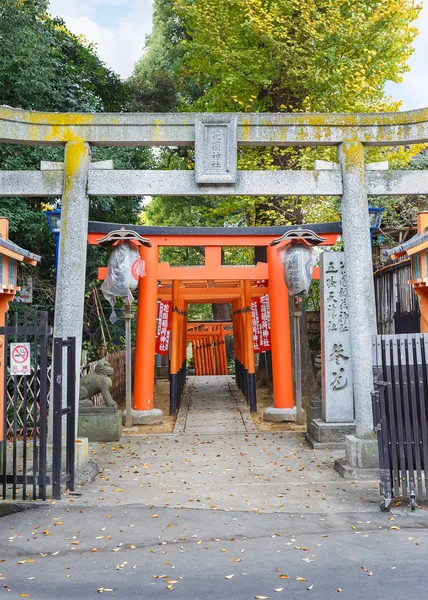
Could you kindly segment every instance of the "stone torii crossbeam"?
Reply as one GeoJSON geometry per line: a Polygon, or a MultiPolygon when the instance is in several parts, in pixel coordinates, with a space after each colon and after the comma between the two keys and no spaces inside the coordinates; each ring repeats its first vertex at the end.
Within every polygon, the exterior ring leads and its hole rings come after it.
{"type": "MultiPolygon", "coordinates": [[[[365,169],[364,146],[393,146],[428,142],[428,109],[399,113],[367,114],[64,114],[31,112],[5,107],[0,109],[0,141],[7,143],[57,145],[65,147],[63,170],[0,172],[0,196],[62,196],[61,239],[55,315],[55,335],[77,337],[76,365],[80,365],[80,354],[83,314],[87,227],[90,196],[171,195],[246,195],[267,196],[284,195],[341,196],[350,325],[357,438],[364,440],[372,431],[371,401],[372,381],[371,338],[376,328],[367,195],[428,195],[428,171],[370,171],[365,169]],[[90,169],[92,145],[121,146],[195,146],[196,171],[122,171],[90,169]],[[236,169],[237,146],[321,146],[338,147],[339,170],[289,171],[241,171],[236,169]]],[[[356,459],[351,448],[347,460],[363,461],[363,452],[356,459]]]]}

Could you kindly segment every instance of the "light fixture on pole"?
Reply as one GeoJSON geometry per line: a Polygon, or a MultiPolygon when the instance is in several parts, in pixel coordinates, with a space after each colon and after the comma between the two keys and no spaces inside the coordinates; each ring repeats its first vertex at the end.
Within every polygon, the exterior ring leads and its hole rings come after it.
{"type": "Polygon", "coordinates": [[[327,241],[311,230],[295,229],[287,232],[279,238],[271,242],[271,246],[277,245],[285,283],[290,294],[293,298],[294,333],[295,353],[296,395],[296,420],[298,424],[303,424],[301,354],[300,319],[302,312],[303,295],[308,292],[312,279],[312,272],[317,258],[312,247],[327,241]]]}
{"type": "Polygon", "coordinates": [[[378,207],[374,207],[369,205],[368,209],[369,215],[370,231],[370,235],[371,243],[373,240],[373,232],[379,229],[381,222],[382,216],[385,208],[378,207]]]}

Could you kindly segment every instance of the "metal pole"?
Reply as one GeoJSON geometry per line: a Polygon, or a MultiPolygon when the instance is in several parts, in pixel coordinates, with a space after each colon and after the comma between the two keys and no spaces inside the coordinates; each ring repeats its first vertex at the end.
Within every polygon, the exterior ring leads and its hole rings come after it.
{"type": "Polygon", "coordinates": [[[60,236],[60,232],[58,231],[59,232],[55,232],[55,266],[56,272],[55,270],[56,275],[56,279],[58,275],[58,270],[59,252],[60,236]]]}
{"type": "Polygon", "coordinates": [[[300,309],[302,298],[294,296],[294,330],[295,352],[296,394],[296,420],[298,424],[303,424],[302,392],[302,381],[301,358],[300,320],[300,318],[302,313],[300,309]]]}
{"type": "Polygon", "coordinates": [[[126,353],[125,366],[126,364],[126,411],[125,428],[132,428],[132,380],[131,376],[132,362],[131,337],[131,324],[132,316],[131,307],[129,303],[125,300],[125,331],[126,353]]]}

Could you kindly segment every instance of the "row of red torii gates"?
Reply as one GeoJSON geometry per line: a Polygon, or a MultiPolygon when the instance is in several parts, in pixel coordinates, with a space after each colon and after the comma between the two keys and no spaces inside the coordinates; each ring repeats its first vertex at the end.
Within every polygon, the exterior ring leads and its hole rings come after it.
{"type": "MultiPolygon", "coordinates": [[[[152,411],[154,407],[154,358],[156,346],[158,300],[172,303],[171,339],[169,352],[170,376],[170,414],[176,414],[186,379],[186,354],[188,342],[193,342],[194,358],[200,372],[209,368],[209,356],[198,354],[195,342],[203,337],[187,319],[187,309],[190,304],[230,303],[232,307],[234,348],[237,382],[252,411],[256,409],[255,369],[251,307],[252,300],[268,293],[270,306],[272,365],[273,374],[274,407],[281,409],[293,419],[294,406],[292,354],[290,337],[289,300],[278,252],[279,246],[269,245],[285,233],[299,227],[215,228],[167,228],[89,222],[88,242],[94,246],[109,232],[125,227],[150,240],[151,247],[140,245],[140,257],[145,263],[146,275],[139,280],[134,381],[134,409],[138,411],[152,411]],[[160,247],[202,247],[205,251],[205,264],[201,266],[172,266],[159,260],[160,247]],[[266,262],[259,262],[255,265],[222,265],[222,247],[266,247],[266,262]],[[265,281],[264,287],[257,286],[261,279],[265,281]]],[[[325,239],[324,245],[333,245],[341,233],[340,222],[303,226],[325,239]]],[[[99,279],[105,278],[106,268],[99,268],[99,279]]],[[[220,329],[220,337],[226,335],[224,327],[220,329]]],[[[227,364],[222,364],[223,373],[227,373],[227,364]]],[[[224,360],[218,355],[217,360],[224,360]]]]}

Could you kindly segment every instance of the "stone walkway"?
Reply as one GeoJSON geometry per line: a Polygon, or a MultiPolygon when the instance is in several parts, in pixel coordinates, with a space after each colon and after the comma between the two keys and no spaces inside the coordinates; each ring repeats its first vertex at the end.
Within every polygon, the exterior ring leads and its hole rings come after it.
{"type": "Polygon", "coordinates": [[[185,393],[174,430],[174,434],[219,434],[252,433],[257,431],[250,414],[248,406],[239,392],[235,382],[231,376],[211,376],[209,377],[189,377],[185,393]]]}
{"type": "Polygon", "coordinates": [[[209,510],[231,510],[307,514],[316,513],[329,514],[378,511],[379,495],[377,482],[358,482],[343,480],[334,469],[335,460],[344,456],[342,450],[313,450],[306,444],[303,432],[257,432],[247,406],[231,377],[189,377],[174,433],[169,434],[123,437],[119,443],[91,444],[91,454],[100,467],[100,474],[93,483],[75,490],[83,495],[67,496],[58,504],[81,506],[137,505],[161,508],[197,508],[209,510]]]}

